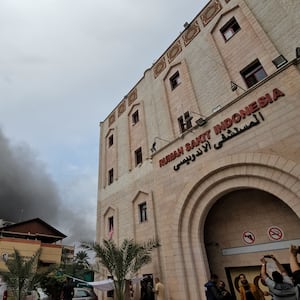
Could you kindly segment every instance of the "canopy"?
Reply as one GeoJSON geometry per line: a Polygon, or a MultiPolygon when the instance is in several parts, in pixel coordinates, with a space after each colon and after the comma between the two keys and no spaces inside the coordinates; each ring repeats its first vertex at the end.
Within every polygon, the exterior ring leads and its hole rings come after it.
{"type": "MultiPolygon", "coordinates": [[[[105,280],[90,282],[87,283],[92,286],[92,287],[102,291],[107,291],[114,290],[114,284],[112,279],[105,279],[105,280]]],[[[139,277],[135,277],[131,279],[132,283],[135,284],[142,280],[144,278],[139,277]]]]}
{"type": "Polygon", "coordinates": [[[112,279],[105,279],[105,280],[90,282],[87,283],[92,286],[93,286],[93,287],[102,291],[109,291],[114,289],[114,284],[112,279]]]}

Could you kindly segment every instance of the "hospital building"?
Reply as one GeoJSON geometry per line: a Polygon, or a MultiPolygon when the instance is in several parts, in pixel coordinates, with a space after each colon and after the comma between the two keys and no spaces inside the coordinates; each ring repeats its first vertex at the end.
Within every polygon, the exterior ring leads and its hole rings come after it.
{"type": "MultiPolygon", "coordinates": [[[[243,273],[264,291],[265,287],[259,279],[260,259],[263,255],[274,254],[280,262],[288,266],[288,249],[291,243],[300,245],[300,25],[300,0],[212,0],[191,20],[187,20],[178,36],[147,70],[140,70],[143,74],[139,81],[128,87],[128,93],[100,124],[99,174],[97,212],[97,242],[110,238],[120,245],[125,238],[132,238],[140,243],[152,238],[158,239],[162,245],[153,251],[151,263],[141,269],[139,276],[159,277],[165,286],[166,300],[205,300],[204,285],[212,273],[216,273],[225,282],[228,289],[239,299],[237,287],[237,275],[243,273]]],[[[135,285],[133,299],[140,299],[139,286],[135,285]]],[[[99,299],[107,299],[107,294],[103,293],[99,299]]]]}

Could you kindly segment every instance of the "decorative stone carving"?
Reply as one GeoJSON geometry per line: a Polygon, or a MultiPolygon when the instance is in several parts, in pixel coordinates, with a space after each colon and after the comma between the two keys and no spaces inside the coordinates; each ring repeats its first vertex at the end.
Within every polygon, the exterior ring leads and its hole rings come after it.
{"type": "Polygon", "coordinates": [[[187,46],[194,38],[200,32],[200,28],[198,23],[196,20],[194,23],[190,24],[188,28],[187,28],[183,34],[184,45],[187,46]]]}
{"type": "Polygon", "coordinates": [[[137,89],[135,88],[129,93],[128,98],[128,106],[130,106],[137,98],[137,89]]]}
{"type": "Polygon", "coordinates": [[[115,112],[111,112],[113,113],[109,116],[109,126],[115,122],[115,112]]]}
{"type": "Polygon", "coordinates": [[[126,104],[125,99],[118,107],[118,116],[120,116],[126,109],[126,104]]]}
{"type": "Polygon", "coordinates": [[[214,0],[213,2],[206,7],[200,15],[200,17],[204,26],[206,26],[216,15],[222,8],[221,4],[220,4],[219,0],[214,0]]]}
{"type": "Polygon", "coordinates": [[[179,39],[177,42],[173,44],[171,48],[169,49],[167,53],[168,61],[169,63],[173,61],[176,57],[182,50],[182,47],[179,39]]]}
{"type": "Polygon", "coordinates": [[[165,57],[162,57],[155,65],[153,71],[154,69],[154,77],[157,78],[162,71],[166,68],[166,64],[165,57]]]}

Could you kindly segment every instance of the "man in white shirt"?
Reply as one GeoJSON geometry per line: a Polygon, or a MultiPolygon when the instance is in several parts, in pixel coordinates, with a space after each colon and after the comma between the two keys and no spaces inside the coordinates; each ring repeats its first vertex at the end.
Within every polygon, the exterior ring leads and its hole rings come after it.
{"type": "Polygon", "coordinates": [[[165,299],[164,292],[164,286],[160,281],[158,277],[156,277],[155,280],[155,285],[154,292],[156,295],[156,299],[159,300],[163,300],[165,299]]]}
{"type": "Polygon", "coordinates": [[[269,289],[269,292],[274,300],[296,300],[296,290],[293,283],[292,279],[288,275],[285,269],[273,255],[264,256],[261,260],[262,264],[261,269],[261,277],[265,282],[269,289]],[[266,258],[272,259],[275,263],[277,267],[278,271],[272,272],[272,278],[267,274],[266,270],[267,262],[266,258]]]}

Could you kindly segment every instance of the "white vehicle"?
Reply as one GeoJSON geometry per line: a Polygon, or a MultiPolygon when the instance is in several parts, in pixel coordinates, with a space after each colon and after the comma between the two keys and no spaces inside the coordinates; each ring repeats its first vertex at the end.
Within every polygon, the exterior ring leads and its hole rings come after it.
{"type": "Polygon", "coordinates": [[[74,294],[73,299],[76,300],[81,300],[79,299],[86,300],[98,300],[98,298],[97,296],[92,289],[88,288],[74,288],[74,294]]]}
{"type": "Polygon", "coordinates": [[[44,292],[42,288],[37,288],[37,292],[39,297],[38,299],[42,300],[46,300],[50,299],[49,295],[48,295],[44,292]]]}
{"type": "MultiPolygon", "coordinates": [[[[49,300],[50,298],[50,296],[45,293],[42,288],[36,288],[38,289],[29,292],[25,299],[28,300],[49,300]]],[[[2,300],[1,297],[0,300],[2,300]]]]}

